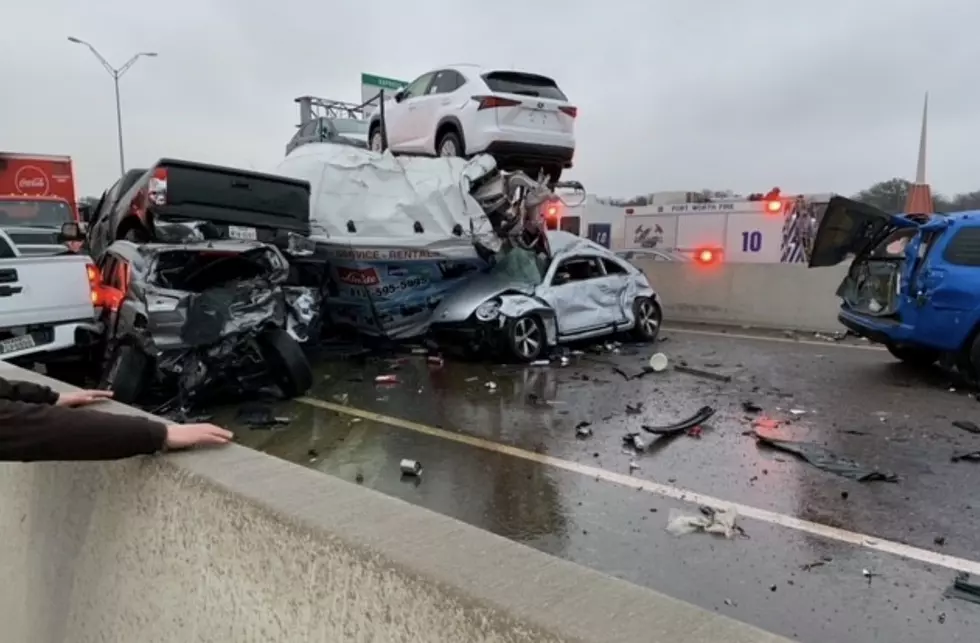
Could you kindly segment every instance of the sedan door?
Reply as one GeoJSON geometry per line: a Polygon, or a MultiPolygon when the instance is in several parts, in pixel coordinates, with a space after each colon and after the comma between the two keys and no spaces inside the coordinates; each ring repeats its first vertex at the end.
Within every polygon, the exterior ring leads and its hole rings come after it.
{"type": "Polygon", "coordinates": [[[565,336],[596,332],[607,328],[611,330],[620,317],[619,290],[616,286],[617,277],[606,275],[601,259],[594,255],[578,255],[561,259],[552,266],[537,294],[555,310],[559,335],[565,336]]]}

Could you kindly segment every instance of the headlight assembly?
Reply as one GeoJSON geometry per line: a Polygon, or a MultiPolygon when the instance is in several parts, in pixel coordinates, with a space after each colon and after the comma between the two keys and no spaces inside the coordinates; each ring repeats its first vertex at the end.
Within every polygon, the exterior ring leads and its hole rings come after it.
{"type": "Polygon", "coordinates": [[[497,318],[499,314],[500,302],[499,300],[494,299],[485,302],[476,308],[475,315],[478,321],[484,322],[488,322],[497,318]]]}

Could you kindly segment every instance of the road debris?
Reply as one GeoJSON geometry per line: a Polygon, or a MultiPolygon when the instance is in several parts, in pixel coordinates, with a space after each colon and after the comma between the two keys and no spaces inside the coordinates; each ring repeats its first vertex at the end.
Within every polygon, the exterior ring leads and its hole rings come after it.
{"type": "Polygon", "coordinates": [[[583,421],[579,423],[575,426],[576,433],[576,437],[580,439],[584,439],[592,436],[593,432],[591,428],[591,423],[587,421],[583,421]]]}
{"type": "Polygon", "coordinates": [[[627,403],[625,407],[625,411],[627,415],[637,415],[642,413],[643,409],[643,402],[638,402],[635,404],[631,404],[627,403]]]}
{"type": "Polygon", "coordinates": [[[673,366],[673,370],[691,375],[697,376],[725,383],[731,382],[732,378],[731,376],[704,370],[681,364],[673,366]]]}
{"type": "Polygon", "coordinates": [[[670,509],[666,530],[670,533],[677,536],[700,532],[719,535],[731,540],[737,534],[745,534],[736,524],[737,514],[734,509],[718,509],[706,506],[700,508],[701,515],[697,516],[685,514],[676,509],[670,509]]]}
{"type": "Polygon", "coordinates": [[[428,356],[426,359],[428,365],[433,367],[440,368],[444,366],[444,358],[440,356],[428,356]]]}
{"type": "Polygon", "coordinates": [[[970,582],[970,575],[962,571],[955,579],[952,585],[945,590],[944,596],[948,598],[954,598],[980,604],[980,585],[970,582]]]}
{"type": "Polygon", "coordinates": [[[970,462],[980,462],[980,450],[971,451],[955,454],[951,457],[951,462],[967,461],[970,462]]]}
{"type": "Polygon", "coordinates": [[[650,369],[654,372],[661,372],[665,370],[669,363],[668,357],[663,353],[658,352],[651,356],[648,363],[650,369]]]}
{"type": "Polygon", "coordinates": [[[800,569],[804,571],[810,571],[815,568],[825,565],[828,563],[832,562],[833,558],[830,556],[825,555],[818,560],[813,562],[804,564],[800,566],[800,569]]]}
{"type": "Polygon", "coordinates": [[[678,434],[693,429],[706,422],[715,414],[716,410],[709,406],[704,406],[698,410],[695,414],[685,419],[670,425],[662,426],[651,426],[644,424],[640,426],[646,432],[660,436],[665,436],[678,434]]]}
{"type": "Polygon", "coordinates": [[[422,469],[421,463],[415,460],[409,459],[402,459],[400,462],[400,469],[402,474],[408,476],[417,476],[421,475],[422,469]]]}
{"type": "Polygon", "coordinates": [[[241,406],[237,413],[237,420],[252,429],[272,429],[279,426],[287,425],[291,421],[289,417],[281,416],[276,416],[271,405],[259,403],[252,403],[241,406]]]}
{"type": "Polygon", "coordinates": [[[394,374],[385,374],[376,376],[374,380],[376,384],[397,384],[399,380],[398,376],[394,374]]]}
{"type": "Polygon", "coordinates": [[[640,469],[640,465],[634,460],[630,460],[629,465],[629,469],[631,474],[635,471],[640,469]]]}
{"type": "Polygon", "coordinates": [[[536,360],[530,363],[530,366],[539,367],[548,366],[550,365],[550,361],[546,359],[539,359],[541,360],[536,360]]]}
{"type": "Polygon", "coordinates": [[[497,389],[497,385],[496,383],[491,381],[487,381],[486,383],[485,381],[485,386],[489,391],[493,391],[497,389]]]}
{"type": "Polygon", "coordinates": [[[641,452],[645,450],[647,445],[642,438],[639,432],[630,432],[623,436],[623,442],[625,446],[634,450],[634,451],[641,452]]]}
{"type": "Polygon", "coordinates": [[[750,400],[746,400],[741,403],[742,410],[746,413],[750,413],[753,414],[762,412],[763,408],[754,402],[750,400]]]}
{"type": "Polygon", "coordinates": [[[779,450],[793,455],[820,469],[843,477],[861,482],[881,481],[886,482],[898,482],[897,475],[866,467],[851,459],[838,456],[820,445],[812,443],[781,440],[770,437],[754,432],[758,444],[779,450]]]}
{"type": "Polygon", "coordinates": [[[974,434],[980,434],[980,426],[973,422],[969,421],[962,420],[952,421],[952,425],[955,427],[974,434]]]}

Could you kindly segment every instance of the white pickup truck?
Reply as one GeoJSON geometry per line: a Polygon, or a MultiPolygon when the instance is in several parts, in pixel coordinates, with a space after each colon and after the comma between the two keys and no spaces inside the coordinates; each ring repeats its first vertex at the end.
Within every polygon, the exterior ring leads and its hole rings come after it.
{"type": "Polygon", "coordinates": [[[23,256],[6,232],[0,229],[0,360],[23,363],[56,361],[80,352],[101,332],[96,307],[98,301],[98,271],[90,258],[83,255],[68,254],[53,256],[23,256]]]}

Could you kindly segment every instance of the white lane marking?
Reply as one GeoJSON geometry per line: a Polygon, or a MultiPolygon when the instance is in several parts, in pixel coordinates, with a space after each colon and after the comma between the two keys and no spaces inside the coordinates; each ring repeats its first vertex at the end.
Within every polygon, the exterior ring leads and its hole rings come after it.
{"type": "Polygon", "coordinates": [[[836,348],[846,348],[862,350],[883,351],[884,347],[872,345],[821,341],[759,335],[731,333],[716,331],[709,331],[664,325],[663,329],[668,332],[685,333],[726,338],[752,340],[780,343],[797,344],[836,348]]]}
{"type": "Polygon", "coordinates": [[[531,451],[477,437],[437,428],[416,422],[308,397],[299,397],[295,401],[318,408],[428,435],[576,473],[633,489],[638,489],[664,497],[700,505],[706,505],[718,508],[732,508],[741,516],[778,526],[837,541],[925,563],[972,574],[980,574],[980,563],[923,549],[908,545],[817,523],[767,510],[720,499],[707,495],[531,451]]]}

